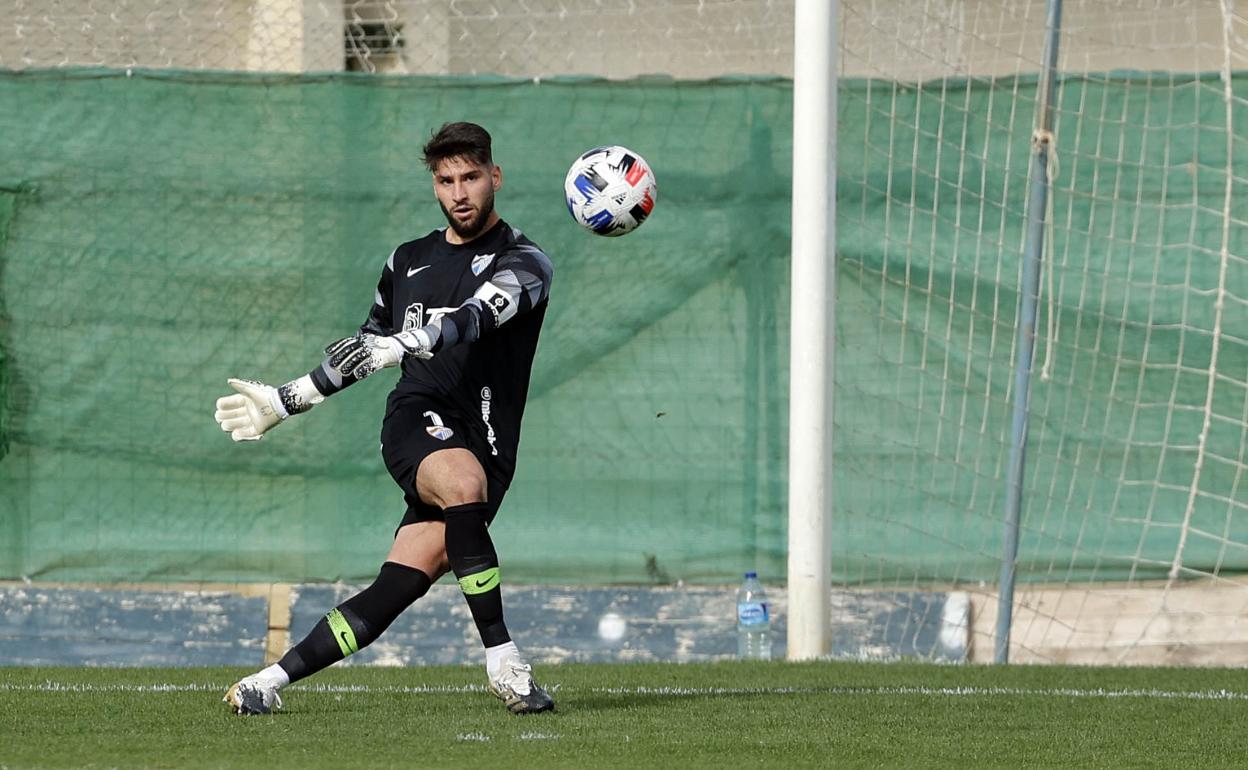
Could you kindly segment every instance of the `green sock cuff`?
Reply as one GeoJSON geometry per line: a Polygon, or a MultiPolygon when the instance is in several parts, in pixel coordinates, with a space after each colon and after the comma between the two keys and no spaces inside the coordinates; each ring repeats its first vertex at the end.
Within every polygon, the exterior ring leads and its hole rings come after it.
{"type": "Polygon", "coordinates": [[[344,656],[348,656],[358,651],[359,647],[353,630],[348,622],[339,609],[335,608],[326,614],[326,619],[335,638],[344,656]]]}
{"type": "Polygon", "coordinates": [[[483,571],[460,577],[458,581],[464,594],[470,596],[489,592],[498,588],[501,583],[501,576],[499,567],[493,567],[483,571]]]}

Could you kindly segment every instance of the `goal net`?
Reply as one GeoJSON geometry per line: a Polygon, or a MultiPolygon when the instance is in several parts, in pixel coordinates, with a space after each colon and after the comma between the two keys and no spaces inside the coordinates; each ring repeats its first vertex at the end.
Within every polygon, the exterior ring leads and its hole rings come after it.
{"type": "MultiPolygon", "coordinates": [[[[1231,3],[1159,2],[1063,2],[1047,218],[1023,493],[1011,661],[1160,662],[1224,661],[1243,648],[1247,594],[1239,579],[1248,560],[1248,476],[1245,472],[1248,354],[1248,236],[1243,209],[1248,165],[1246,21],[1231,3]]],[[[1045,2],[842,3],[839,152],[836,454],[833,570],[848,584],[899,586],[941,583],[966,591],[971,601],[971,658],[991,660],[1001,555],[1028,176],[1045,32],[1045,2]]]]}

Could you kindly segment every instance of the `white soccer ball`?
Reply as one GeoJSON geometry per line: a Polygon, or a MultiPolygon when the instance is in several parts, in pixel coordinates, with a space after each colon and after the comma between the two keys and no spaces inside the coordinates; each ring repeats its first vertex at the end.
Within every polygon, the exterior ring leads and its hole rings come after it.
{"type": "Polygon", "coordinates": [[[578,224],[596,234],[611,237],[623,235],[635,230],[651,214],[657,198],[657,186],[654,175],[649,165],[638,153],[621,146],[603,146],[586,151],[572,164],[565,179],[565,192],[569,213],[578,224]]]}

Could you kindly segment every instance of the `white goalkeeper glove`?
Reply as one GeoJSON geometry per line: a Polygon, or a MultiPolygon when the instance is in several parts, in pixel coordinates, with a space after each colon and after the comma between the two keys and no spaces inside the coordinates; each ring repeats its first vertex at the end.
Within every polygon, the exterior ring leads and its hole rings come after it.
{"type": "Polygon", "coordinates": [[[405,355],[425,359],[432,358],[428,334],[418,329],[391,336],[380,336],[364,333],[341,339],[326,347],[327,365],[345,379],[350,378],[361,380],[382,369],[398,365],[405,355]]]}
{"type": "Polygon", "coordinates": [[[325,397],[316,388],[310,376],[306,375],[276,388],[257,381],[231,378],[227,382],[237,393],[217,399],[214,417],[223,431],[230,433],[234,442],[260,440],[267,431],[293,414],[304,412],[323,401],[325,397]]]}
{"type": "Polygon", "coordinates": [[[259,440],[270,429],[289,415],[281,404],[278,389],[257,381],[230,378],[227,382],[237,393],[217,399],[214,417],[223,431],[229,433],[235,442],[259,440]]]}

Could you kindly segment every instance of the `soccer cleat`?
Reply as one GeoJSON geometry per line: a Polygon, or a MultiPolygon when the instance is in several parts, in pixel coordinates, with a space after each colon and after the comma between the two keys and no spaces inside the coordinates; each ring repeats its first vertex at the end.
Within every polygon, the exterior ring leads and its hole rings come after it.
{"type": "Polygon", "coordinates": [[[490,680],[489,685],[491,692],[503,701],[513,714],[528,714],[555,710],[554,702],[544,689],[534,682],[531,675],[531,666],[525,663],[516,655],[503,659],[499,675],[490,680]]]}
{"type": "Polygon", "coordinates": [[[235,714],[246,715],[255,715],[268,714],[275,709],[282,709],[282,703],[277,687],[263,682],[254,676],[248,676],[231,686],[223,698],[224,702],[229,703],[235,714]]]}

